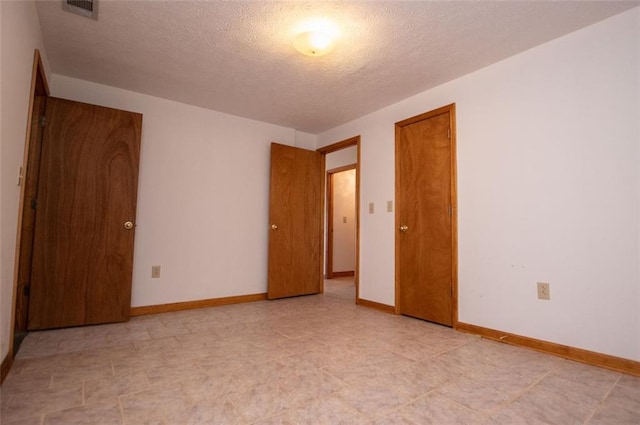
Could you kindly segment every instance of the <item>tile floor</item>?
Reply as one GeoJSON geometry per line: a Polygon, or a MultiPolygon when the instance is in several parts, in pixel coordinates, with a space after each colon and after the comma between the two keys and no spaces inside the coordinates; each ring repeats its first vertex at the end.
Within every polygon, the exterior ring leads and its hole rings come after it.
{"type": "Polygon", "coordinates": [[[353,282],[336,280],[327,282],[325,294],[275,301],[267,301],[134,318],[128,323],[30,333],[23,343],[12,369],[1,389],[1,421],[2,425],[28,424],[117,424],[121,425],[158,424],[170,425],[203,424],[439,424],[617,424],[640,424],[640,378],[633,377],[482,339],[422,321],[355,306],[353,282]]]}

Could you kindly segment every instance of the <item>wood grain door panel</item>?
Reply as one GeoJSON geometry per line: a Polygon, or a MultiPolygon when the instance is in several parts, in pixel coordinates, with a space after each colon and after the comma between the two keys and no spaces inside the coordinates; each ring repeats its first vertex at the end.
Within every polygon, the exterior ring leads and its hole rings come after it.
{"type": "Polygon", "coordinates": [[[452,152],[450,140],[450,113],[447,111],[436,115],[398,123],[396,127],[397,219],[396,255],[397,307],[399,313],[450,326],[452,325],[453,266],[452,189],[452,152]],[[406,232],[399,229],[402,225],[407,226],[406,232]]]}
{"type": "Polygon", "coordinates": [[[44,134],[34,242],[29,319],[29,329],[41,329],[123,321],[128,319],[130,307],[134,230],[123,228],[126,221],[135,222],[138,170],[142,116],[139,114],[49,97],[44,134]]]}
{"type": "Polygon", "coordinates": [[[318,152],[272,143],[271,149],[270,200],[269,225],[278,227],[269,229],[268,298],[272,299],[318,293],[322,291],[322,221],[324,157],[318,152]]]}

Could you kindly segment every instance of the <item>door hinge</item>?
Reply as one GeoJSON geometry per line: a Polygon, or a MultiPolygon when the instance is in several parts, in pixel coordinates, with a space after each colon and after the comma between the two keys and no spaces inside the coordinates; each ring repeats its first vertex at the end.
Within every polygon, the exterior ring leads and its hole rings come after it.
{"type": "Polygon", "coordinates": [[[37,201],[36,199],[32,199],[30,205],[31,209],[33,209],[33,210],[37,209],[37,201]]]}
{"type": "Polygon", "coordinates": [[[451,130],[452,129],[448,128],[448,139],[451,139],[451,130]]]}
{"type": "Polygon", "coordinates": [[[28,285],[23,287],[23,296],[30,296],[30,285],[29,287],[28,285]]]}
{"type": "Polygon", "coordinates": [[[453,297],[453,292],[454,294],[453,287],[452,282],[450,283],[451,297],[453,297]]]}
{"type": "Polygon", "coordinates": [[[448,207],[448,214],[450,218],[452,215],[452,206],[451,203],[448,207]]]}
{"type": "Polygon", "coordinates": [[[46,123],[46,116],[40,116],[39,119],[39,124],[41,127],[45,127],[46,123]]]}

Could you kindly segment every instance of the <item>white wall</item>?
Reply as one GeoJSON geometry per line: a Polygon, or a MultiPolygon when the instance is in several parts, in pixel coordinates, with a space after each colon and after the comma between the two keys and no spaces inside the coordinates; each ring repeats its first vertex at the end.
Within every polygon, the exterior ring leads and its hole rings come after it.
{"type": "Polygon", "coordinates": [[[269,146],[272,141],[294,146],[296,134],[294,130],[67,77],[54,74],[51,83],[52,95],[84,102],[143,113],[143,125],[132,297],[132,306],[141,306],[266,292],[268,227],[269,146]],[[161,265],[161,279],[150,279],[152,265],[161,265]]]}
{"type": "Polygon", "coordinates": [[[14,2],[3,0],[0,4],[0,69],[0,138],[0,307],[0,360],[4,359],[9,349],[11,323],[16,234],[20,192],[20,188],[17,184],[17,179],[23,160],[34,50],[39,49],[46,67],[46,57],[43,47],[35,5],[29,1],[14,2]]]}
{"type": "Polygon", "coordinates": [[[640,206],[640,8],[635,9],[553,41],[319,135],[318,146],[324,146],[356,134],[361,134],[361,204],[376,203],[377,211],[371,216],[363,206],[361,220],[361,298],[394,305],[394,215],[381,212],[384,201],[394,198],[394,122],[455,102],[457,106],[459,258],[460,321],[640,361],[640,206]],[[550,282],[551,301],[536,299],[536,281],[550,282]]]}
{"type": "Polygon", "coordinates": [[[298,131],[295,131],[295,146],[303,149],[314,150],[317,143],[317,136],[312,134],[298,131]]]}
{"type": "MultiPolygon", "coordinates": [[[[352,146],[347,148],[346,148],[326,154],[325,157],[325,168],[327,171],[347,165],[357,164],[357,146],[352,146]]],[[[332,142],[327,144],[337,143],[336,142],[332,142]]]]}

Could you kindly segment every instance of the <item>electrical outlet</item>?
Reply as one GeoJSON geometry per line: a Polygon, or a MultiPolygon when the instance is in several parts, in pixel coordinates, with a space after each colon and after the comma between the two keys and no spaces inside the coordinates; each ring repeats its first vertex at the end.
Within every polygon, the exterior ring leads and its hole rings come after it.
{"type": "Polygon", "coordinates": [[[387,200],[387,212],[393,212],[393,201],[389,200],[388,202],[387,200]]]}
{"type": "Polygon", "coordinates": [[[151,271],[151,277],[154,278],[160,278],[161,267],[159,266],[152,266],[151,271]]]}
{"type": "Polygon", "coordinates": [[[538,299],[546,300],[550,300],[550,292],[549,283],[542,282],[538,282],[537,285],[537,289],[538,299]]]}

